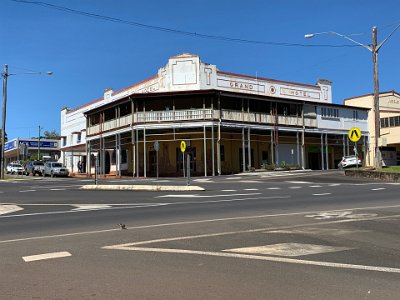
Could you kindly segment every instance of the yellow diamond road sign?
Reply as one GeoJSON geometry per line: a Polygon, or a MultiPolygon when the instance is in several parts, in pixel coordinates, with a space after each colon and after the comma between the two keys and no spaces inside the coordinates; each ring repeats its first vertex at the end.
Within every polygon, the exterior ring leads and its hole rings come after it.
{"type": "Polygon", "coordinates": [[[352,142],[356,142],[360,140],[361,136],[361,132],[359,128],[355,127],[354,127],[349,130],[348,137],[352,142]]]}
{"type": "Polygon", "coordinates": [[[186,142],[185,141],[181,141],[180,148],[182,153],[184,153],[186,149],[186,142]]]}

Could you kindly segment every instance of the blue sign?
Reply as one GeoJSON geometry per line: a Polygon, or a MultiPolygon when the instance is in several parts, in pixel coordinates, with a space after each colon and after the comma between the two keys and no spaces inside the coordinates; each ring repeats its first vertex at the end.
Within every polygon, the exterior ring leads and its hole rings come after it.
{"type": "Polygon", "coordinates": [[[15,140],[5,143],[4,147],[4,151],[7,151],[17,148],[17,142],[18,141],[15,140]]]}
{"type": "MultiPolygon", "coordinates": [[[[40,141],[40,148],[45,149],[49,149],[53,148],[57,149],[58,147],[58,142],[44,141],[40,141]]],[[[39,143],[38,142],[38,141],[19,140],[19,144],[23,144],[27,145],[30,148],[38,148],[39,143]]],[[[8,142],[4,145],[4,149],[5,151],[9,151],[15,149],[17,149],[17,140],[13,140],[13,141],[8,142]]]]}

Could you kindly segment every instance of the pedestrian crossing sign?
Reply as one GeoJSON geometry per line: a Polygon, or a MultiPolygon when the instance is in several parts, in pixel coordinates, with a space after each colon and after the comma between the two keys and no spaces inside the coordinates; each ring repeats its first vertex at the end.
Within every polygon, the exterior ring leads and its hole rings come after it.
{"type": "Polygon", "coordinates": [[[350,129],[348,133],[348,137],[350,140],[351,141],[355,143],[356,142],[360,140],[361,136],[361,132],[359,128],[355,127],[354,127],[350,129]]]}

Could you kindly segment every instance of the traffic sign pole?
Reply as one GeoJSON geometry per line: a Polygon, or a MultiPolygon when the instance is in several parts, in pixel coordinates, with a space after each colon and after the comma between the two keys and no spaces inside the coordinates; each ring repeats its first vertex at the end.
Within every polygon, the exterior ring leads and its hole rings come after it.
{"type": "Polygon", "coordinates": [[[182,154],[182,159],[183,161],[182,160],[183,177],[185,177],[185,155],[186,147],[186,143],[185,141],[181,141],[180,146],[180,147],[182,154]]]}
{"type": "Polygon", "coordinates": [[[190,184],[190,156],[191,155],[187,154],[187,186],[191,185],[190,184]]]}

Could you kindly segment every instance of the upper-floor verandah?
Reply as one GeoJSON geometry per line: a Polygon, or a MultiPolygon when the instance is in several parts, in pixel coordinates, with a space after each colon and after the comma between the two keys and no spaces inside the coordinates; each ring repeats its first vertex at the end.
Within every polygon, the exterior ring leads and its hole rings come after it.
{"type": "Polygon", "coordinates": [[[88,136],[111,131],[136,124],[151,123],[186,122],[210,120],[215,120],[274,125],[281,126],[298,126],[317,127],[315,105],[296,101],[285,101],[259,96],[213,91],[155,94],[147,94],[133,95],[127,98],[119,100],[86,112],[86,124],[88,136]]]}

